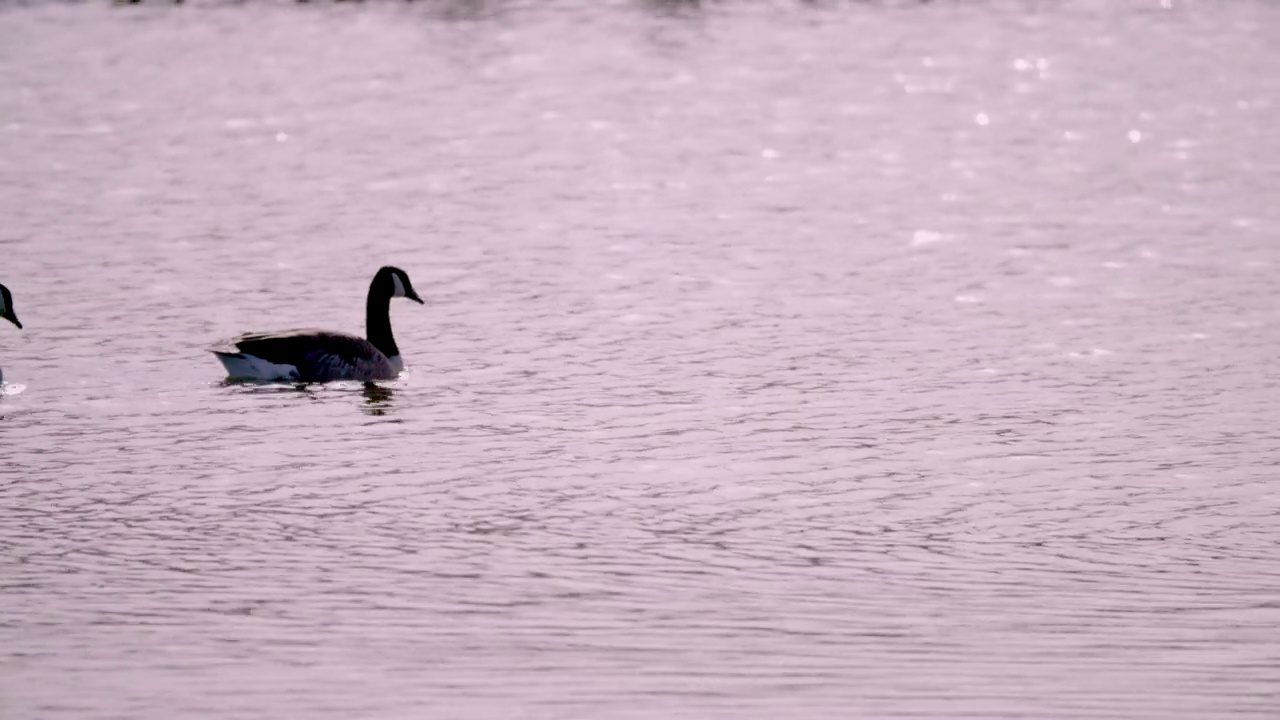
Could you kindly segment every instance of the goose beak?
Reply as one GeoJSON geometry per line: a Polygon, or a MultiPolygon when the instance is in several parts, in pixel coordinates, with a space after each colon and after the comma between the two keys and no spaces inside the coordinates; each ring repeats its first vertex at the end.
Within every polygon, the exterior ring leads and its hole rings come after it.
{"type": "Polygon", "coordinates": [[[11,312],[7,312],[0,316],[1,316],[9,320],[14,324],[20,329],[24,326],[22,324],[18,319],[15,314],[9,313],[11,312]]]}
{"type": "Polygon", "coordinates": [[[420,304],[426,304],[414,291],[410,290],[404,294],[406,298],[414,301],[420,304]]]}

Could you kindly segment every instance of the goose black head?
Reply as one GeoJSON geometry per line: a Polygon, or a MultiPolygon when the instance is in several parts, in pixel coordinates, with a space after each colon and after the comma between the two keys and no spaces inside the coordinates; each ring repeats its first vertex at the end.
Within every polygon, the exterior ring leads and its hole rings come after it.
{"type": "Polygon", "coordinates": [[[380,269],[375,277],[375,284],[389,291],[390,297],[403,297],[414,301],[420,304],[425,304],[423,300],[417,295],[413,288],[408,274],[399,268],[389,266],[385,266],[380,269]]]}
{"type": "Polygon", "coordinates": [[[19,328],[23,327],[16,315],[13,308],[13,302],[11,292],[4,286],[0,284],[0,317],[8,320],[14,324],[19,328]]]}

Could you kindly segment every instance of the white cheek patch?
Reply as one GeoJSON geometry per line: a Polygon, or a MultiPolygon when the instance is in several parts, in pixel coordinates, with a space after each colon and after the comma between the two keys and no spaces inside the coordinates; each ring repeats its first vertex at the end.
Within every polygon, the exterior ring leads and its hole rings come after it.
{"type": "Polygon", "coordinates": [[[393,297],[405,297],[406,293],[405,288],[398,273],[392,273],[392,277],[394,285],[393,297]]]}

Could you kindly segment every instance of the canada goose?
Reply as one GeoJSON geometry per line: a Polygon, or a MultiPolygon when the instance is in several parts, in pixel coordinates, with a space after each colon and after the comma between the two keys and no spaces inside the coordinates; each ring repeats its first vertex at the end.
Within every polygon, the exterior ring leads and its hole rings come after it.
{"type": "MultiPolygon", "coordinates": [[[[0,317],[8,320],[14,324],[20,329],[23,327],[16,315],[13,308],[12,294],[5,285],[0,285],[0,317]]],[[[3,383],[3,374],[0,370],[0,383],[3,383]]]]}
{"type": "Polygon", "coordinates": [[[366,306],[366,323],[367,339],[348,334],[310,329],[300,329],[271,333],[248,333],[231,339],[211,349],[227,370],[229,378],[265,381],[278,380],[309,382],[323,382],[333,380],[351,380],[366,381],[394,379],[405,367],[393,336],[389,316],[390,298],[404,297],[424,305],[423,300],[416,294],[406,273],[396,267],[384,266],[377,271],[369,287],[366,306]]]}

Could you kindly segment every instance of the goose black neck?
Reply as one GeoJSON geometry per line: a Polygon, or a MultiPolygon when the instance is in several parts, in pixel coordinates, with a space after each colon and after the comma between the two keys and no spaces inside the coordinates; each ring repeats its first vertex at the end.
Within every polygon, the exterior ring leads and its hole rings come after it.
{"type": "Polygon", "coordinates": [[[378,292],[378,285],[376,281],[370,288],[366,305],[366,325],[367,339],[380,351],[389,358],[399,355],[399,351],[393,336],[390,322],[389,311],[391,296],[384,292],[378,292]]]}

